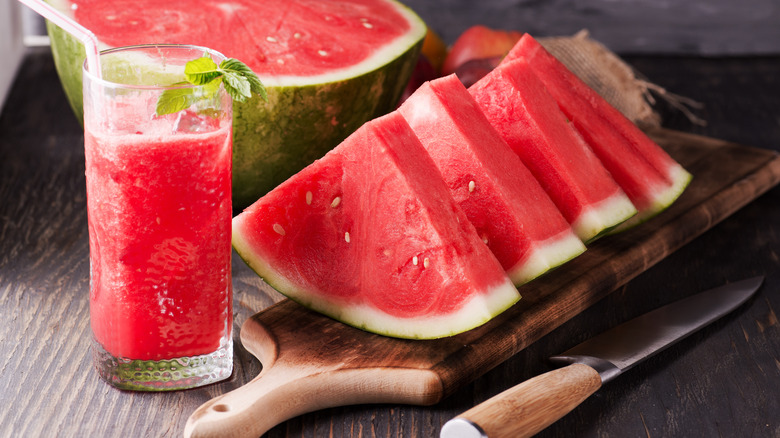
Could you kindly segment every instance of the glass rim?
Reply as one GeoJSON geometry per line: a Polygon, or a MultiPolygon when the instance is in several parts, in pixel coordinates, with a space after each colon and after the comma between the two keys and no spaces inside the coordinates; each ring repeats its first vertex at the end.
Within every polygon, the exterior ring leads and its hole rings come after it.
{"type": "MultiPolygon", "coordinates": [[[[203,87],[205,85],[197,85],[189,83],[166,85],[147,85],[125,84],[98,77],[89,71],[86,58],[82,64],[82,74],[88,76],[91,82],[98,83],[106,87],[123,88],[141,90],[156,90],[179,89],[203,87]]],[[[204,46],[189,44],[174,44],[167,43],[163,44],[140,44],[136,45],[113,47],[99,51],[98,63],[103,55],[107,55],[115,52],[154,48],[161,49],[169,48],[176,49],[193,49],[208,53],[213,57],[217,57],[227,59],[225,55],[218,51],[204,46]]]]}

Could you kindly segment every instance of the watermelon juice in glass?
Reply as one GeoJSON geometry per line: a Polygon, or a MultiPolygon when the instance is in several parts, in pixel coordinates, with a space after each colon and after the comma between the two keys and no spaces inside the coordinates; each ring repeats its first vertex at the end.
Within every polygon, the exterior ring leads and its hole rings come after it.
{"type": "Polygon", "coordinates": [[[87,195],[90,253],[90,316],[93,339],[93,358],[99,374],[114,386],[124,389],[160,391],[195,387],[225,379],[232,373],[231,200],[231,146],[232,100],[222,87],[184,83],[184,64],[207,53],[218,63],[223,56],[202,47],[158,45],[119,48],[100,52],[101,78],[84,69],[83,84],[87,195]],[[156,115],[156,107],[164,91],[168,97],[187,99],[188,108],[171,114],[156,115]]]}

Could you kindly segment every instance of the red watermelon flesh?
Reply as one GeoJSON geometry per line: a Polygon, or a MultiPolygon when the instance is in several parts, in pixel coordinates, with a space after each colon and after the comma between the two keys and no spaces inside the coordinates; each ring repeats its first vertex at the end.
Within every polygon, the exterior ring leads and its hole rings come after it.
{"type": "Polygon", "coordinates": [[[516,302],[520,296],[502,268],[452,197],[437,168],[403,117],[395,111],[365,124],[333,150],[280,185],[233,219],[233,246],[256,272],[279,291],[306,306],[346,323],[373,332],[402,338],[436,338],[461,332],[480,325],[516,302]]]}
{"type": "Polygon", "coordinates": [[[201,45],[243,61],[263,78],[291,76],[298,77],[333,73],[344,66],[354,66],[376,55],[376,48],[384,46],[409,32],[410,25],[407,18],[400,14],[398,8],[389,3],[370,0],[348,0],[337,2],[314,0],[309,1],[269,0],[232,0],[228,2],[194,2],[190,0],[140,0],[107,2],[103,0],[71,0],[71,7],[75,20],[96,34],[101,42],[114,47],[130,45],[164,43],[201,45]],[[319,28],[339,29],[329,34],[311,31],[319,28]],[[193,23],[199,23],[199,32],[193,32],[193,23]]]}
{"type": "Polygon", "coordinates": [[[520,58],[525,59],[542,82],[556,100],[560,108],[576,128],[631,200],[640,213],[629,222],[637,223],[658,213],[676,200],[691,180],[691,175],[634,124],[573,73],[529,34],[525,34],[503,61],[507,63],[520,58]]]}
{"type": "Polygon", "coordinates": [[[450,191],[482,238],[500,262],[516,285],[520,285],[577,256],[586,249],[561,213],[530,172],[494,129],[474,99],[454,74],[422,84],[398,110],[405,118],[442,173],[450,191]]]}
{"type": "Polygon", "coordinates": [[[554,100],[524,60],[520,60],[504,63],[469,88],[488,119],[507,143],[519,156],[540,183],[583,241],[588,242],[630,218],[636,211],[627,196],[615,182],[581,137],[566,119],[554,100]]]}

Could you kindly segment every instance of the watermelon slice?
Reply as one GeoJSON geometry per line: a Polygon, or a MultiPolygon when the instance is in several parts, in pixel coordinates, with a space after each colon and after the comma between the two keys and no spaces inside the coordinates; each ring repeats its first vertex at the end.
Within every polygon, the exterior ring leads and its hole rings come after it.
{"type": "Polygon", "coordinates": [[[517,155],[509,147],[491,125],[476,102],[455,74],[422,84],[398,110],[405,118],[442,173],[450,191],[480,235],[508,273],[513,282],[518,286],[575,257],[584,251],[585,247],[555,205],[517,155]]]}
{"type": "Polygon", "coordinates": [[[620,229],[639,223],[657,214],[675,201],[689,184],[692,176],[635,125],[566,67],[529,34],[525,34],[502,62],[508,63],[519,58],[525,59],[556,101],[561,109],[586,141],[634,204],[639,213],[620,229]]]}
{"type": "Polygon", "coordinates": [[[583,242],[589,242],[636,214],[634,206],[560,110],[555,101],[523,59],[502,64],[469,88],[490,122],[509,145],[520,157],[564,215],[583,242]]]}
{"type": "Polygon", "coordinates": [[[428,339],[452,335],[480,325],[512,305],[521,297],[501,266],[455,202],[434,163],[401,115],[395,112],[367,123],[329,153],[280,185],[233,219],[233,246],[250,267],[280,292],[308,307],[348,324],[373,332],[395,337],[428,339]]]}
{"type": "MultiPolygon", "coordinates": [[[[256,72],[268,89],[269,100],[266,104],[259,97],[234,106],[233,185],[233,205],[241,209],[334,147],[366,121],[394,110],[416,63],[426,32],[426,25],[413,11],[393,0],[308,1],[304,0],[233,0],[226,2],[135,0],[131,2],[102,0],[47,0],[96,34],[103,48],[141,44],[173,43],[205,46],[244,62],[256,72]]],[[[83,46],[77,40],[55,26],[47,23],[56,66],[65,90],[77,116],[81,117],[81,68],[84,58],[83,46]]]]}

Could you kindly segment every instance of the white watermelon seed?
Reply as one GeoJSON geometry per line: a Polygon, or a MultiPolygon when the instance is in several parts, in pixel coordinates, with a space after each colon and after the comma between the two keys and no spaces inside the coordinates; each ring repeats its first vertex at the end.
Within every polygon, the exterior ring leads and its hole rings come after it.
{"type": "Polygon", "coordinates": [[[349,232],[345,232],[345,241],[348,243],[350,243],[350,236],[349,232]]]}
{"type": "Polygon", "coordinates": [[[472,179],[472,181],[470,181],[468,185],[468,189],[470,193],[474,191],[475,189],[475,183],[472,179]]]}
{"type": "Polygon", "coordinates": [[[412,260],[413,264],[413,265],[417,266],[418,262],[418,257],[416,256],[414,256],[412,260]]]}
{"type": "Polygon", "coordinates": [[[311,191],[307,191],[305,197],[305,198],[307,205],[311,205],[313,195],[311,191]]]}
{"type": "Polygon", "coordinates": [[[373,25],[372,24],[367,22],[363,22],[363,26],[368,29],[372,29],[373,27],[373,25]]]}
{"type": "Polygon", "coordinates": [[[318,53],[320,56],[327,56],[328,54],[328,52],[324,50],[319,50],[318,53]]]}
{"type": "Polygon", "coordinates": [[[269,42],[276,43],[277,41],[277,39],[276,38],[271,36],[267,36],[266,39],[269,42]]]}
{"type": "Polygon", "coordinates": [[[423,263],[424,268],[428,268],[430,263],[428,258],[424,258],[423,263]]]}
{"type": "Polygon", "coordinates": [[[337,197],[334,198],[331,204],[331,207],[335,208],[340,204],[341,200],[341,198],[337,196],[337,197]]]}
{"type": "Polygon", "coordinates": [[[285,235],[285,231],[283,227],[279,224],[275,223],[272,228],[273,228],[274,231],[280,235],[283,236],[285,235]]]}

